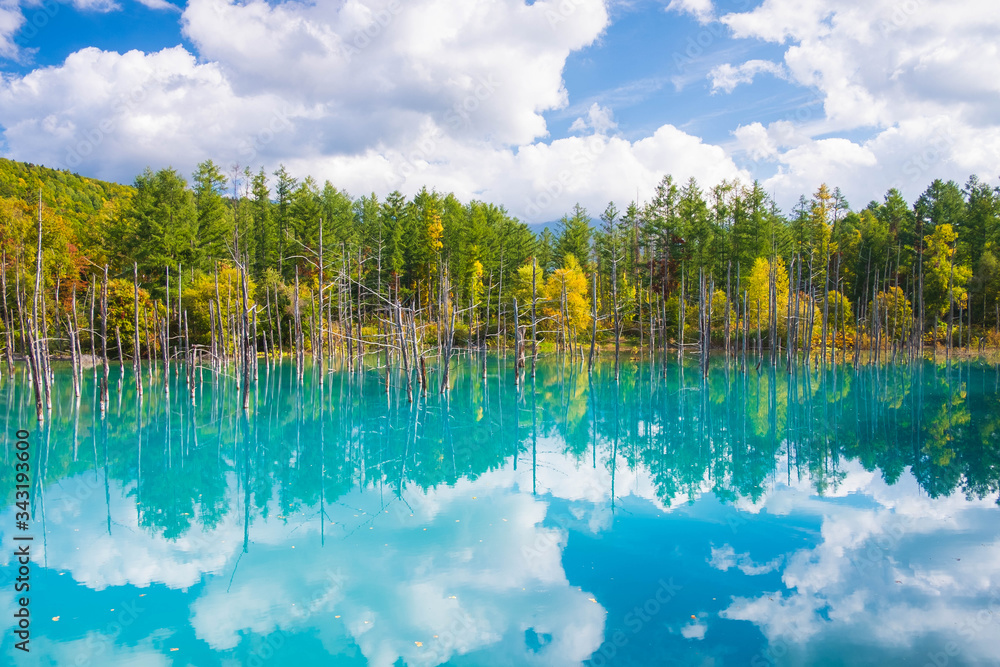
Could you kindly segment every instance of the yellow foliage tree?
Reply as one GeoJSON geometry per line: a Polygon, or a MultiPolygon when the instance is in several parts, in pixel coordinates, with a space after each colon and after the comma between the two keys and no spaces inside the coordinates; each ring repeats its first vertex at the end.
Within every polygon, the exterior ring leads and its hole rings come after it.
{"type": "Polygon", "coordinates": [[[887,337],[891,340],[901,340],[910,331],[913,317],[913,310],[910,302],[906,297],[902,289],[898,287],[892,287],[885,291],[879,292],[875,298],[875,303],[869,303],[869,313],[876,313],[876,307],[879,320],[887,337]]]}
{"type": "Polygon", "coordinates": [[[426,234],[429,248],[433,252],[439,252],[443,247],[443,224],[441,216],[436,212],[431,212],[427,215],[426,222],[426,234]]]}
{"type": "MultiPolygon", "coordinates": [[[[827,293],[829,320],[828,334],[834,347],[843,348],[853,344],[856,333],[856,322],[854,317],[850,300],[840,292],[832,290],[827,293]]],[[[813,338],[816,345],[821,344],[822,334],[822,313],[820,312],[815,318],[816,325],[813,332],[813,338]]],[[[816,310],[820,309],[819,303],[816,310]]]]}
{"type": "Polygon", "coordinates": [[[583,331],[587,330],[591,323],[591,305],[588,296],[588,279],[576,258],[571,254],[567,254],[564,259],[563,267],[552,272],[546,280],[544,290],[547,313],[557,321],[560,327],[565,326],[570,330],[583,331]],[[562,317],[562,300],[565,292],[566,322],[562,317]]]}
{"type": "MultiPolygon", "coordinates": [[[[561,330],[565,325],[569,330],[571,335],[574,330],[578,333],[589,331],[591,323],[591,303],[589,297],[589,281],[580,264],[572,254],[566,254],[562,267],[551,272],[543,282],[540,271],[536,273],[538,302],[537,309],[539,318],[549,318],[555,322],[555,328],[561,330]],[[563,316],[563,301],[564,289],[566,314],[565,323],[563,316]]],[[[514,292],[521,315],[530,311],[532,291],[532,266],[529,261],[518,269],[514,292]]]]}
{"type": "Polygon", "coordinates": [[[950,224],[940,224],[935,229],[932,235],[928,238],[924,271],[925,281],[924,303],[928,312],[942,317],[946,315],[952,300],[959,308],[964,308],[967,302],[967,285],[972,276],[971,267],[958,263],[956,245],[958,235],[950,224]]]}
{"type": "Polygon", "coordinates": [[[757,258],[752,269],[747,290],[750,315],[750,330],[755,332],[758,325],[765,333],[770,323],[770,286],[772,279],[772,273],[776,291],[778,334],[783,335],[785,331],[787,316],[787,295],[789,287],[788,273],[783,261],[779,256],[773,263],[765,258],[757,258]],[[757,302],[759,301],[759,323],[757,302]]]}
{"type": "MultiPolygon", "coordinates": [[[[183,287],[183,309],[188,312],[189,327],[193,330],[203,332],[194,342],[208,343],[211,329],[209,302],[216,299],[216,276],[197,271],[193,280],[185,280],[183,287]]],[[[218,274],[218,286],[220,303],[220,313],[223,319],[227,320],[227,313],[237,317],[242,311],[242,287],[239,271],[234,267],[220,263],[218,274]]],[[[249,305],[253,305],[256,294],[256,284],[248,276],[249,305]]],[[[308,295],[306,291],[304,303],[308,304],[308,295]]],[[[224,336],[223,332],[218,333],[224,336]]]]}
{"type": "Polygon", "coordinates": [[[481,261],[477,260],[472,264],[472,283],[471,285],[473,300],[478,303],[484,292],[483,277],[484,270],[481,261]]]}

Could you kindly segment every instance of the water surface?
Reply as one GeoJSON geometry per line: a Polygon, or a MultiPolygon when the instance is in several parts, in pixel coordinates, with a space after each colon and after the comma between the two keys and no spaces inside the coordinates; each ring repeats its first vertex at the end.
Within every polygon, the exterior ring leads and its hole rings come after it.
{"type": "MultiPolygon", "coordinates": [[[[23,657],[5,632],[0,661],[45,665],[319,665],[998,664],[1000,619],[1000,378],[997,367],[979,361],[787,372],[783,366],[744,373],[717,363],[706,379],[696,368],[630,361],[616,383],[609,363],[594,369],[541,358],[536,377],[515,385],[512,360],[490,356],[484,380],[480,356],[453,360],[451,392],[407,400],[402,378],[395,374],[387,396],[383,374],[307,371],[300,385],[292,366],[262,367],[248,414],[241,410],[234,380],[204,373],[192,397],[184,377],[157,371],[140,402],[131,375],[112,370],[111,405],[102,419],[89,372],[78,403],[64,369],[57,373],[51,420],[36,428],[33,401],[23,378],[0,385],[0,411],[5,421],[2,531],[13,527],[12,437],[15,427],[30,427],[37,469],[32,653],[23,657]]],[[[11,550],[5,548],[0,571],[6,619],[13,614],[11,550]]]]}

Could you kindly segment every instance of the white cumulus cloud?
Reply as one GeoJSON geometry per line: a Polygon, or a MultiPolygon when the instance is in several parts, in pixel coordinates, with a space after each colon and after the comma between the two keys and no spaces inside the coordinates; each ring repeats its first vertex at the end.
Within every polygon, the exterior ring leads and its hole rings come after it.
{"type": "Polygon", "coordinates": [[[586,118],[580,116],[570,125],[570,132],[583,132],[587,130],[591,130],[596,134],[602,135],[617,128],[617,124],[614,120],[612,110],[606,107],[599,106],[595,101],[588,110],[586,118]]]}
{"type": "MultiPolygon", "coordinates": [[[[1000,51],[994,37],[1000,26],[1000,13],[983,11],[983,4],[975,0],[847,1],[833,4],[816,0],[766,0],[754,10],[720,17],[737,38],[784,44],[784,70],[789,81],[813,92],[814,99],[771,124],[745,123],[735,130],[736,147],[753,160],[767,160],[778,169],[765,183],[784,203],[824,182],[841,186],[859,206],[896,185],[912,200],[934,177],[953,178],[961,182],[972,172],[992,177],[1000,154],[1000,51]]],[[[726,66],[713,72],[713,87],[728,90],[747,79],[746,73],[726,66]]]]}
{"type": "Polygon", "coordinates": [[[712,0],[671,0],[667,7],[667,11],[675,11],[679,13],[686,13],[692,15],[701,23],[706,23],[712,20],[714,16],[714,9],[712,4],[712,0]]]}
{"type": "MultiPolygon", "coordinates": [[[[663,173],[696,178],[706,187],[724,179],[759,177],[784,208],[823,182],[840,186],[853,204],[862,205],[895,184],[911,200],[935,177],[963,180],[974,172],[989,178],[1000,160],[1000,14],[983,11],[978,0],[847,0],[833,4],[816,0],[766,0],[754,9],[719,16],[718,46],[732,55],[710,70],[708,91],[751,93],[759,74],[778,76],[805,95],[787,110],[755,119],[750,111],[718,130],[734,137],[722,145],[709,143],[677,118],[635,133],[606,106],[590,105],[571,125],[571,137],[552,137],[545,115],[575,103],[562,78],[571,55],[589,47],[596,56],[611,19],[607,0],[466,0],[347,0],[339,3],[191,0],[181,14],[182,32],[192,46],[121,54],[86,47],[55,66],[0,77],[0,116],[5,157],[71,169],[97,177],[128,182],[145,166],[173,166],[187,174],[203,159],[271,169],[284,162],[297,177],[311,174],[354,193],[416,192],[422,185],[501,203],[528,221],[554,221],[579,201],[593,210],[648,195],[663,173]],[[744,45],[768,44],[766,59],[735,56],[744,45]]],[[[25,30],[21,6],[11,0],[0,0],[0,57],[20,58],[17,37],[25,30]]],[[[717,12],[710,0],[672,0],[667,9],[712,22],[717,12]]],[[[77,9],[111,9],[109,0],[74,0],[77,9]]],[[[147,7],[170,9],[165,0],[141,0],[147,7]]]]}
{"type": "Polygon", "coordinates": [[[0,0],[0,58],[13,59],[17,57],[19,50],[15,37],[25,21],[17,2],[13,0],[0,0]]]}
{"type": "Polygon", "coordinates": [[[167,0],[135,0],[138,2],[148,8],[154,10],[177,11],[182,11],[178,7],[167,0]]]}
{"type": "Polygon", "coordinates": [[[758,60],[754,59],[736,66],[726,63],[713,68],[708,75],[712,85],[713,92],[720,90],[731,93],[738,84],[751,83],[758,74],[767,73],[780,78],[786,78],[785,68],[780,64],[765,60],[758,60]]]}

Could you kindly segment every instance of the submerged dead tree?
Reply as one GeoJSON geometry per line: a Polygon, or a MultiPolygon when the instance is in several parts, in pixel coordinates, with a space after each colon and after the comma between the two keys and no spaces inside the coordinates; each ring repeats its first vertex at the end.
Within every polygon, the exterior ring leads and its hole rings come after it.
{"type": "Polygon", "coordinates": [[[108,387],[109,371],[107,344],[108,304],[108,265],[104,265],[101,289],[101,337],[102,353],[101,357],[102,371],[102,375],[100,393],[100,409],[103,416],[108,405],[109,395],[108,387]]]}
{"type": "Polygon", "coordinates": [[[38,310],[42,287],[42,255],[43,251],[42,236],[41,194],[39,194],[39,210],[37,228],[36,266],[35,277],[35,286],[32,306],[31,329],[28,334],[29,344],[29,350],[28,354],[36,406],[37,419],[40,423],[44,421],[44,395],[43,380],[44,371],[40,357],[40,350],[38,340],[38,310]]]}
{"type": "Polygon", "coordinates": [[[134,327],[133,350],[133,368],[137,394],[141,400],[143,390],[141,372],[141,352],[140,345],[139,312],[138,271],[137,263],[133,263],[134,310],[134,327]]]}

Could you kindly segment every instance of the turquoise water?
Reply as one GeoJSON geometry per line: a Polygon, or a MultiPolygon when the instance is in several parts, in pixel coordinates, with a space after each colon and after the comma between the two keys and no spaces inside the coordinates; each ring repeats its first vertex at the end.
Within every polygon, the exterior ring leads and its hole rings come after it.
{"type": "Polygon", "coordinates": [[[784,366],[745,373],[716,364],[706,379],[692,366],[626,363],[616,384],[609,363],[594,369],[541,358],[536,378],[516,387],[512,360],[489,356],[484,381],[481,356],[453,360],[451,392],[407,400],[403,380],[395,374],[387,396],[383,374],[307,371],[300,387],[292,366],[262,368],[248,414],[241,411],[235,382],[204,373],[192,397],[184,378],[157,372],[140,403],[129,371],[122,380],[113,366],[109,407],[102,419],[89,371],[78,403],[65,370],[58,371],[51,418],[39,428],[24,378],[0,383],[0,414],[4,418],[2,615],[5,620],[0,662],[29,665],[540,665],[997,664],[1000,659],[1000,375],[996,366],[976,361],[787,372],[784,366]],[[13,441],[16,428],[31,429],[34,480],[31,654],[13,649],[13,441]]]}

